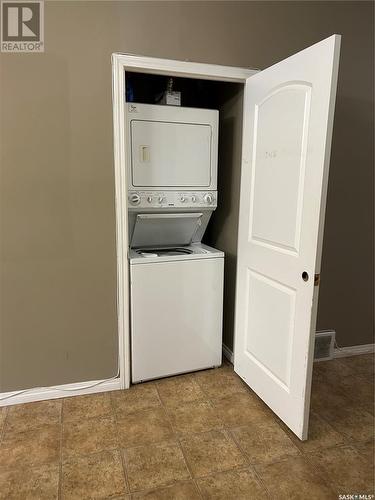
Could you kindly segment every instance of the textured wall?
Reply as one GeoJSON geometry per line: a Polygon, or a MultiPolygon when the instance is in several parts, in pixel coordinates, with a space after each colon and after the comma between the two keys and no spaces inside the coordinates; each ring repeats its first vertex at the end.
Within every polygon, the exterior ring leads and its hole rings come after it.
{"type": "Polygon", "coordinates": [[[373,176],[373,4],[369,2],[84,2],[45,2],[45,54],[1,54],[0,100],[1,198],[1,272],[0,391],[86,380],[113,376],[117,369],[115,224],[111,107],[111,53],[117,51],[240,66],[264,68],[293,53],[334,33],[343,34],[336,118],[334,130],[318,328],[336,328],[340,345],[348,345],[372,342],[373,222],[372,202],[373,176]]]}

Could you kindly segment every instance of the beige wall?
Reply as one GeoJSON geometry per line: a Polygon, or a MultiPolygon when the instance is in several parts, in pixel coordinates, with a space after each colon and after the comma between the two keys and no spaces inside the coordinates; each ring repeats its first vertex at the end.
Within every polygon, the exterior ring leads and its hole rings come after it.
{"type": "Polygon", "coordinates": [[[243,86],[239,84],[234,86],[233,84],[228,88],[221,90],[217,105],[220,113],[219,130],[218,181],[219,201],[218,206],[212,216],[204,238],[208,244],[225,252],[224,283],[223,342],[228,348],[233,349],[236,279],[238,222],[240,190],[242,145],[243,86]]]}
{"type": "Polygon", "coordinates": [[[372,342],[372,234],[373,118],[372,114],[373,84],[373,5],[369,2],[165,2],[45,2],[45,54],[1,54],[1,138],[1,296],[0,391],[113,376],[117,369],[115,227],[111,108],[111,52],[118,51],[223,64],[263,68],[333,33],[343,34],[336,119],[334,132],[318,327],[337,329],[339,344],[348,345],[372,342]]]}

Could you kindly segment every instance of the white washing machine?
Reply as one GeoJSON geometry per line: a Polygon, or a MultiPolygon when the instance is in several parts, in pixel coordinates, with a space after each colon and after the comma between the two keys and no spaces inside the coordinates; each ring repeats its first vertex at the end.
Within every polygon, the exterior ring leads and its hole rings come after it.
{"type": "Polygon", "coordinates": [[[131,327],[132,381],[138,382],[221,365],[222,358],[222,322],[224,253],[199,243],[194,244],[181,247],[134,249],[130,250],[131,302],[131,327]]]}
{"type": "Polygon", "coordinates": [[[131,103],[127,105],[126,116],[127,156],[129,188],[128,196],[129,256],[130,269],[132,382],[138,382],[221,365],[224,253],[200,243],[211,216],[217,205],[217,165],[218,111],[131,103]]]}

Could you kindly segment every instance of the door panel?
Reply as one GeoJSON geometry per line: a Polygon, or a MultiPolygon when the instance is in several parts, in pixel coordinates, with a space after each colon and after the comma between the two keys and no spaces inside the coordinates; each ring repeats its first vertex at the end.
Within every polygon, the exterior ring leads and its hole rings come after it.
{"type": "Polygon", "coordinates": [[[250,238],[260,243],[264,243],[298,252],[303,195],[303,189],[306,153],[306,142],[308,130],[311,86],[301,85],[284,85],[265,98],[262,102],[255,106],[254,126],[253,163],[253,175],[252,184],[254,188],[250,218],[250,238]]]}
{"type": "Polygon", "coordinates": [[[322,230],[324,208],[337,78],[340,37],[335,35],[249,78],[245,87],[243,151],[238,249],[235,340],[234,362],[236,371],[246,382],[301,439],[307,438],[313,343],[311,337],[315,331],[313,308],[314,275],[322,230]]]}
{"type": "Polygon", "coordinates": [[[293,321],[295,306],[295,290],[263,275],[248,269],[247,284],[248,315],[247,322],[248,329],[250,320],[254,330],[254,334],[247,337],[246,354],[253,362],[264,370],[277,384],[281,385],[288,391],[290,380],[290,366],[291,344],[293,333],[293,321]],[[279,332],[274,338],[274,349],[269,349],[269,340],[267,334],[270,330],[279,332]],[[274,314],[269,314],[271,309],[274,314]]]}

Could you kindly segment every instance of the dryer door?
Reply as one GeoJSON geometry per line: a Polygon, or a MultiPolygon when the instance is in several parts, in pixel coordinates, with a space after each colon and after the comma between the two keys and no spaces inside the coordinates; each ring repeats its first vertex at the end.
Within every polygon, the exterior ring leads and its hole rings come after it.
{"type": "Polygon", "coordinates": [[[203,188],[209,189],[211,182],[211,142],[212,130],[209,124],[200,124],[139,120],[131,120],[131,163],[133,183],[134,187],[151,188],[161,188],[176,187],[181,188],[192,187],[196,189],[203,188]]]}

